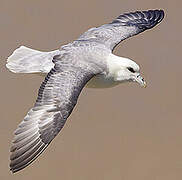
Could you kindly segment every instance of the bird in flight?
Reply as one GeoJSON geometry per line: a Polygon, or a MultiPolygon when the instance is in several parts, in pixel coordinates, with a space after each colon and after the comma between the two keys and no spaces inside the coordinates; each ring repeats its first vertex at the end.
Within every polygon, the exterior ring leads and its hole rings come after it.
{"type": "Polygon", "coordinates": [[[39,89],[37,99],[34,106],[29,111],[14,133],[14,137],[11,148],[10,165],[10,169],[12,172],[16,172],[26,167],[38,157],[46,148],[60,131],[63,127],[66,121],[76,104],[80,93],[84,86],[92,88],[105,88],[115,86],[124,82],[136,82],[145,88],[146,83],[140,74],[140,67],[133,61],[127,58],[117,56],[112,53],[115,47],[122,41],[130,37],[152,28],[162,21],[164,17],[164,10],[149,10],[147,11],[139,11],[122,14],[110,23],[97,27],[92,28],[85,32],[77,39],[67,45],[63,45],[60,49],[49,52],[43,52],[35,50],[22,46],[14,51],[12,55],[8,58],[6,66],[11,71],[17,73],[42,73],[46,76],[39,89]]]}

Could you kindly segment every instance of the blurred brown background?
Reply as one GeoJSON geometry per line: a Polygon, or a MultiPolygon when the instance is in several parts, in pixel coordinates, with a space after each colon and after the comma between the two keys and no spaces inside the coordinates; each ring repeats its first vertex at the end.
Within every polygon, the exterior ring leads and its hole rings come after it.
{"type": "Polygon", "coordinates": [[[182,29],[181,12],[182,2],[178,0],[135,0],[106,0],[77,0],[73,1],[67,0],[0,0],[0,60],[0,79],[1,89],[0,98],[1,114],[0,137],[0,180],[30,180],[34,179],[55,180],[112,180],[116,179],[127,180],[182,180],[182,121],[181,117],[182,111],[182,93],[181,69],[182,63],[181,54],[182,40],[181,35],[182,29]],[[7,57],[17,48],[22,45],[41,50],[53,50],[75,39],[88,28],[109,22],[121,13],[130,11],[151,9],[160,8],[165,10],[166,17],[161,24],[153,29],[130,39],[123,43],[115,50],[115,54],[133,59],[139,64],[148,84],[146,89],[141,88],[136,84],[125,84],[114,88],[101,90],[85,89],[80,96],[78,104],[61,132],[38,160],[22,171],[12,174],[9,170],[9,151],[10,143],[13,137],[13,132],[26,113],[33,104],[36,98],[38,89],[43,77],[10,73],[5,67],[7,57]]]}

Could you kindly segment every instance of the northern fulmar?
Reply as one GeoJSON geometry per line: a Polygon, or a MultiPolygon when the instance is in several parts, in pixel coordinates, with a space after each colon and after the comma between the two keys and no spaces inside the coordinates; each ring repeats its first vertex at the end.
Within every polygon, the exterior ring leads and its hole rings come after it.
{"type": "Polygon", "coordinates": [[[12,55],[8,58],[6,66],[11,71],[17,73],[42,73],[46,76],[39,89],[37,99],[34,106],[29,111],[14,133],[15,135],[11,148],[10,165],[11,172],[16,172],[26,167],[38,157],[46,148],[60,131],[63,127],[66,121],[76,104],[80,93],[84,86],[95,88],[105,88],[115,86],[124,82],[136,82],[145,87],[146,83],[140,74],[140,68],[135,62],[127,58],[117,56],[112,53],[115,47],[122,41],[130,37],[152,28],[162,21],[164,17],[164,10],[149,10],[147,11],[139,11],[122,14],[110,23],[97,27],[92,28],[82,34],[79,38],[68,44],[63,46],[58,50],[47,52],[43,52],[35,50],[22,46],[15,50],[12,55]]]}

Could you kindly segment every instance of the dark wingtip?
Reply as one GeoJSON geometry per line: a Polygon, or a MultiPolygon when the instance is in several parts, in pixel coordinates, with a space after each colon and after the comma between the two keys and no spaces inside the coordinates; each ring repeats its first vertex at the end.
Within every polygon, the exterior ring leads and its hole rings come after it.
{"type": "Polygon", "coordinates": [[[153,13],[155,18],[154,17],[155,21],[159,22],[158,23],[162,21],[164,17],[164,10],[159,9],[161,10],[155,9],[157,10],[148,10],[151,11],[153,13]]]}
{"type": "Polygon", "coordinates": [[[162,21],[164,17],[164,10],[160,10],[156,9],[157,10],[152,10],[144,11],[142,12],[148,16],[147,20],[148,18],[149,24],[145,26],[147,27],[145,28],[149,29],[153,27],[162,21]]]}
{"type": "Polygon", "coordinates": [[[144,30],[149,29],[153,27],[162,21],[164,17],[164,10],[158,9],[154,10],[139,11],[133,12],[121,14],[118,18],[113,21],[112,24],[120,24],[130,26],[138,26],[139,29],[143,29],[144,30]]]}
{"type": "Polygon", "coordinates": [[[14,174],[17,172],[18,171],[16,171],[11,168],[10,169],[11,173],[14,174]]]}
{"type": "Polygon", "coordinates": [[[164,14],[165,16],[164,10],[159,10],[160,15],[160,19],[158,21],[159,24],[164,18],[164,14]]]}

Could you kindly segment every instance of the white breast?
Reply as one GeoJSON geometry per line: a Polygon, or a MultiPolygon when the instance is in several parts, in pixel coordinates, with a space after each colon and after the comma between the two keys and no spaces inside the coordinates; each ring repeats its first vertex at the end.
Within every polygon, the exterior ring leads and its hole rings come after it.
{"type": "Polygon", "coordinates": [[[87,83],[86,87],[89,88],[109,88],[115,86],[119,84],[118,82],[114,81],[113,76],[114,78],[114,74],[118,68],[118,57],[112,54],[111,54],[107,57],[106,61],[108,69],[108,71],[107,75],[105,74],[100,74],[94,77],[87,83]]]}
{"type": "Polygon", "coordinates": [[[87,83],[86,87],[89,88],[108,88],[118,85],[119,83],[114,81],[110,78],[109,78],[104,75],[98,75],[94,77],[87,83]]]}
{"type": "Polygon", "coordinates": [[[125,78],[125,74],[124,73],[120,73],[120,74],[117,72],[125,72],[126,67],[130,65],[133,66],[135,66],[135,69],[139,69],[139,66],[133,61],[127,58],[117,56],[111,53],[107,58],[106,60],[108,71],[108,73],[98,75],[93,78],[87,83],[86,87],[91,88],[109,88],[117,85],[121,83],[123,83],[127,81],[125,78]],[[119,81],[118,79],[119,76],[119,81]]]}

